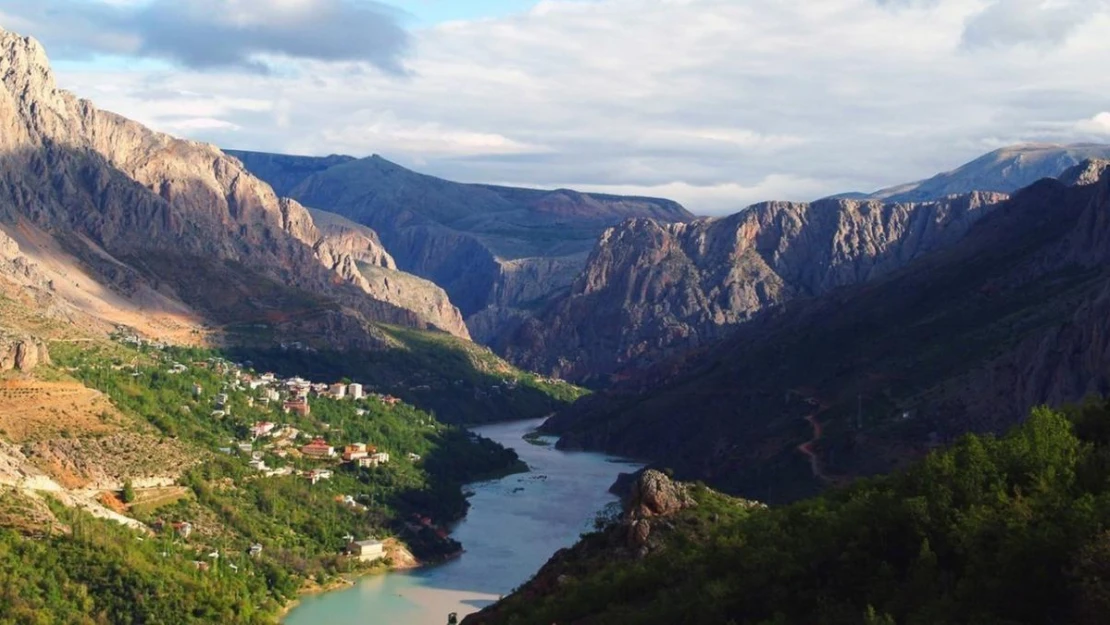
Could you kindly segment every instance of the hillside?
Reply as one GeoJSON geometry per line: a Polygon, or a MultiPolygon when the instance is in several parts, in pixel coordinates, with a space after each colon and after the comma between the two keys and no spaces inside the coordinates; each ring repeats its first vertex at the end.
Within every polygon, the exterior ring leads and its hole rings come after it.
{"type": "Polygon", "coordinates": [[[374,321],[465,333],[456,314],[445,319],[391,303],[392,295],[375,296],[371,283],[357,281],[357,271],[342,272],[367,256],[380,256],[377,238],[349,232],[341,237],[319,231],[308,211],[292,200],[278,198],[271,188],[213,146],[175,139],[108,112],[57,88],[44,49],[34,40],[0,30],[0,250],[9,278],[106,328],[123,323],[169,338],[193,337],[234,324],[273,323],[287,337],[311,338],[321,344],[371,348],[383,343],[374,321]]]}
{"type": "Polygon", "coordinates": [[[975,193],[936,202],[904,204],[829,199],[813,203],[767,202],[728,217],[670,224],[648,219],[629,220],[604,232],[572,289],[523,324],[518,331],[493,347],[521,366],[575,380],[603,385],[611,374],[647,366],[663,358],[723,338],[764,309],[798,298],[823,294],[840,287],[876,279],[925,254],[951,246],[1006,197],[998,194],[975,193]]]}
{"type": "Polygon", "coordinates": [[[1110,407],[1100,400],[1062,415],[1042,408],[1005,438],[971,436],[900,473],[860,482],[793,505],[769,508],[720,495],[702,486],[674,484],[660,473],[648,471],[636,484],[619,517],[599,519],[598,528],[573,547],[557,553],[534,578],[499,603],[463,620],[464,625],[510,625],[531,623],[652,625],[695,624],[770,625],[784,623],[891,625],[897,623],[1042,625],[1047,623],[1104,624],[1110,591],[1106,574],[1110,545],[1108,473],[1110,407]]]}
{"type": "Polygon", "coordinates": [[[543,191],[453,182],[413,172],[376,155],[359,160],[326,160],[235,152],[255,174],[279,186],[290,184],[294,177],[316,169],[290,190],[290,196],[307,206],[337,213],[376,230],[402,270],[424,277],[443,287],[465,316],[475,338],[484,343],[504,334],[532,309],[569,286],[599,235],[607,228],[631,217],[655,218],[665,222],[690,220],[692,216],[676,203],[657,199],[586,194],[568,190],[543,191]]]}
{"type": "Polygon", "coordinates": [[[790,303],[757,316],[724,341],[665,362],[611,390],[587,398],[547,423],[551,430],[563,435],[561,446],[600,449],[646,459],[673,468],[681,478],[701,479],[732,492],[768,501],[790,500],[855,476],[887,472],[966,431],[1002,431],[1022,418],[1031,406],[1044,402],[1058,404],[1110,389],[1105,323],[1110,281],[1107,267],[1110,179],[1105,164],[1090,163],[1065,176],[1066,183],[1047,179],[1023,190],[982,219],[954,246],[925,256],[881,279],[790,303]]]}

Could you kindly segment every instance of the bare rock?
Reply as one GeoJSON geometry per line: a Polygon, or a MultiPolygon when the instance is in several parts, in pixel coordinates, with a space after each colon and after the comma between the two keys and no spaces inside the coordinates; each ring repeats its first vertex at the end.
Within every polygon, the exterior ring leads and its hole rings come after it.
{"type": "Polygon", "coordinates": [[[675,482],[660,471],[650,469],[645,471],[633,486],[624,504],[625,517],[630,520],[649,519],[653,517],[671,515],[697,504],[690,496],[686,485],[675,482]]]}

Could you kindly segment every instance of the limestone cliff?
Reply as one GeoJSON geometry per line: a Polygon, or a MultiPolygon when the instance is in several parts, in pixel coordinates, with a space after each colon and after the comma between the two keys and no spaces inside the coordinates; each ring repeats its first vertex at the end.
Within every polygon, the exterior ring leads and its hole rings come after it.
{"type": "Polygon", "coordinates": [[[321,341],[370,347],[382,344],[382,336],[367,322],[380,321],[423,328],[434,325],[417,313],[376,298],[348,280],[357,277],[344,268],[380,254],[371,242],[356,250],[351,241],[325,240],[309,213],[295,201],[277,197],[272,189],[214,146],[178,139],[149,130],[57,88],[44,49],[35,41],[0,30],[0,225],[27,256],[42,252],[42,263],[62,263],[83,273],[91,282],[73,281],[74,291],[108,290],[141,311],[151,299],[158,300],[158,312],[170,307],[190,318],[193,325],[267,322],[293,331],[322,332],[321,341]]]}
{"type": "Polygon", "coordinates": [[[531,320],[527,320],[503,348],[509,358],[525,366],[577,380],[612,373],[626,366],[641,366],[720,337],[761,310],[798,297],[808,297],[884,275],[926,253],[951,245],[1005,196],[998,194],[977,193],[947,200],[920,204],[885,204],[875,201],[825,200],[811,204],[776,202],[761,204],[727,218],[667,224],[647,219],[633,219],[605,232],[568,295],[531,320]]]}
{"type": "Polygon", "coordinates": [[[1001,433],[1041,404],[1058,405],[1110,390],[1110,165],[1089,163],[1057,180],[1042,180],[994,206],[955,243],[933,251],[870,281],[791,301],[755,316],[725,339],[662,362],[580,402],[545,425],[562,436],[562,447],[598,449],[653,460],[685,479],[703,479],[716,487],[769,501],[791,500],[856,476],[888,472],[968,431],[1001,433]]]}
{"type": "Polygon", "coordinates": [[[599,234],[628,217],[653,218],[665,222],[690,220],[693,216],[676,203],[659,199],[587,194],[566,190],[545,191],[459,183],[419,174],[378,156],[355,160],[334,160],[247,153],[237,153],[254,173],[276,185],[289,185],[298,175],[303,178],[289,193],[305,205],[338,213],[377,231],[401,269],[432,281],[444,288],[465,316],[471,332],[478,340],[495,345],[551,298],[568,290],[599,234]]]}

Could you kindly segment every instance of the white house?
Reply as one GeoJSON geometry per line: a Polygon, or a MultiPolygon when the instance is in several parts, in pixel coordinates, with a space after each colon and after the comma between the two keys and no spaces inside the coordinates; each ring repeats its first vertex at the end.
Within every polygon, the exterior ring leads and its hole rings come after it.
{"type": "Polygon", "coordinates": [[[351,542],[348,546],[347,551],[349,555],[356,558],[362,562],[372,562],[385,557],[383,541],[371,538],[366,540],[351,542]]]}
{"type": "Polygon", "coordinates": [[[353,400],[358,400],[364,398],[364,390],[362,385],[357,383],[350,383],[347,388],[348,393],[353,400]]]}

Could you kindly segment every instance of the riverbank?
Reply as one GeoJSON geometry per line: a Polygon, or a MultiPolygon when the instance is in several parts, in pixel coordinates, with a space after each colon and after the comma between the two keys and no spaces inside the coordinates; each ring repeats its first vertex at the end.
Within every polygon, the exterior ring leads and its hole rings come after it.
{"type": "Polygon", "coordinates": [[[451,537],[466,546],[462,556],[444,564],[359,579],[354,586],[305,598],[284,620],[285,625],[365,625],[367,614],[374,614],[376,621],[398,625],[443,625],[447,614],[454,611],[462,617],[491,604],[531,577],[558,549],[572,545],[582,533],[590,530],[597,513],[617,498],[606,491],[620,473],[634,471],[640,466],[595,453],[567,452],[526,442],[524,436],[538,427],[542,419],[478,427],[476,433],[515,450],[531,471],[468,484],[463,488],[470,496],[468,514],[451,529],[451,537]]]}
{"type": "Polygon", "coordinates": [[[361,579],[369,576],[396,573],[414,570],[424,566],[439,564],[439,563],[421,563],[402,542],[395,538],[388,538],[383,541],[384,551],[386,555],[384,559],[364,569],[338,575],[321,584],[312,579],[307,579],[298,591],[297,596],[283,606],[278,615],[278,621],[282,620],[299,605],[304,598],[341,590],[352,587],[361,579]],[[387,565],[379,564],[384,561],[390,563],[387,565]]]}

